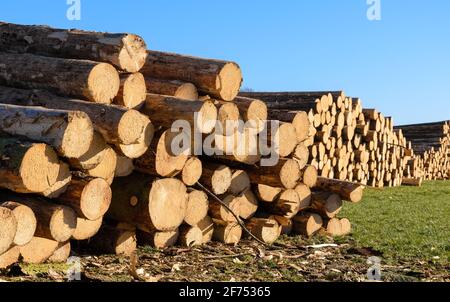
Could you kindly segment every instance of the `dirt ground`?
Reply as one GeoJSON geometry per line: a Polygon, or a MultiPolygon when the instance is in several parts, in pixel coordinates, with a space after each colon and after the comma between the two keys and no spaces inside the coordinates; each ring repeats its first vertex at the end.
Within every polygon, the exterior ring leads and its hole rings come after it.
{"type": "MultiPolygon", "coordinates": [[[[253,241],[243,241],[237,246],[226,246],[215,242],[203,247],[188,249],[172,248],[162,251],[146,248],[139,248],[136,257],[98,256],[80,256],[82,266],[81,281],[89,282],[108,281],[116,282],[123,281],[163,282],[178,281],[272,281],[276,282],[287,281],[319,281],[360,282],[368,281],[367,272],[371,266],[368,262],[369,257],[375,256],[381,258],[381,281],[393,282],[398,281],[450,281],[450,266],[441,262],[428,263],[418,260],[391,259],[384,262],[382,254],[369,248],[355,248],[350,238],[340,243],[328,238],[317,238],[313,240],[283,237],[281,241],[273,247],[265,248],[253,241]],[[323,246],[316,244],[328,244],[323,246]]],[[[51,264],[39,265],[30,265],[20,264],[0,273],[0,281],[65,281],[67,266],[51,264]]]]}

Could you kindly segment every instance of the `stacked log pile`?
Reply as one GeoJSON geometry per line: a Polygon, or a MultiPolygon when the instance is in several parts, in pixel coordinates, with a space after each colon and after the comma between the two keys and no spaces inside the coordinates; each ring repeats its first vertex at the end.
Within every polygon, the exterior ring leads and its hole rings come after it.
{"type": "MultiPolygon", "coordinates": [[[[144,42],[139,36],[128,34],[109,34],[0,23],[0,167],[0,268],[16,262],[20,254],[25,262],[64,261],[75,247],[86,247],[101,253],[132,254],[138,243],[163,248],[176,244],[190,246],[205,244],[212,240],[235,245],[245,236],[252,236],[265,243],[272,244],[282,234],[294,233],[310,236],[321,230],[331,236],[340,236],[350,233],[349,220],[335,218],[342,206],[342,201],[360,202],[363,186],[346,181],[329,179],[321,164],[309,159],[319,136],[328,144],[326,129],[318,131],[312,126],[307,113],[303,111],[277,118],[280,127],[271,128],[266,120],[277,111],[258,99],[237,96],[242,82],[241,70],[236,63],[147,50],[144,42]],[[263,164],[274,153],[277,159],[271,165],[263,164]],[[182,120],[175,130],[173,123],[182,120]]],[[[325,114],[324,128],[329,119],[325,114]]],[[[347,116],[349,124],[355,121],[347,116]]]]}
{"type": "Polygon", "coordinates": [[[409,178],[423,179],[428,180],[446,180],[450,179],[450,121],[444,121],[442,122],[399,126],[394,128],[403,132],[404,136],[411,142],[415,155],[408,163],[405,173],[409,178]]]}
{"type": "Polygon", "coordinates": [[[312,136],[307,145],[310,145],[310,162],[318,171],[321,176],[358,183],[375,187],[398,186],[402,184],[403,174],[412,155],[412,151],[401,130],[394,129],[393,120],[374,109],[364,109],[360,99],[346,96],[343,91],[335,92],[291,92],[281,93],[249,92],[241,93],[242,96],[258,98],[266,102],[269,109],[269,118],[289,122],[300,112],[306,111],[311,125],[310,133],[312,136]]]}

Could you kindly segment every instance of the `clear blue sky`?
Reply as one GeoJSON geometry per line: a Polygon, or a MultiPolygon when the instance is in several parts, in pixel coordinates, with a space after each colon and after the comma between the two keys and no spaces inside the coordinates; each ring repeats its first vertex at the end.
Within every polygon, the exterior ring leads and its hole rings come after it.
{"type": "Polygon", "coordinates": [[[0,20],[26,24],[46,24],[54,27],[87,29],[114,32],[132,32],[142,35],[151,49],[233,60],[240,64],[245,78],[244,87],[266,91],[323,90],[344,89],[348,95],[361,97],[367,108],[376,107],[387,116],[393,116],[396,124],[423,122],[450,119],[450,0],[382,0],[381,21],[369,21],[366,16],[367,7],[366,0],[229,0],[225,1],[203,0],[134,0],[130,1],[102,0],[82,0],[81,21],[66,20],[67,0],[15,0],[1,2],[0,20]]]}

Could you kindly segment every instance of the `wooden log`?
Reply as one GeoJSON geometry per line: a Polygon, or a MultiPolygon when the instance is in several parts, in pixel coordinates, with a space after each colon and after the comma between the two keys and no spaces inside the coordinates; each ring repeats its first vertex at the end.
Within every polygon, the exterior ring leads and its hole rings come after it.
{"type": "Polygon", "coordinates": [[[291,189],[292,190],[286,190],[282,192],[276,201],[268,203],[264,205],[266,209],[268,209],[270,213],[279,216],[289,219],[293,218],[299,212],[300,208],[300,203],[299,196],[295,190],[291,189]]]}
{"type": "Polygon", "coordinates": [[[214,225],[213,240],[224,243],[230,245],[234,245],[238,244],[241,239],[242,235],[242,227],[238,223],[234,222],[225,222],[217,219],[213,219],[214,225]]]}
{"type": "MultiPolygon", "coordinates": [[[[290,159],[280,159],[276,165],[272,166],[250,167],[246,170],[249,175],[251,182],[255,184],[263,184],[268,186],[277,187],[284,187],[288,189],[293,189],[302,178],[302,173],[296,160],[290,159]]],[[[306,175],[310,175],[309,171],[306,175]]]]}
{"type": "MultiPolygon", "coordinates": [[[[2,210],[5,208],[11,210],[15,219],[17,223],[17,227],[15,233],[13,244],[18,246],[22,246],[30,242],[34,235],[36,230],[37,222],[36,217],[33,212],[29,207],[13,201],[8,201],[0,203],[0,211],[2,215],[0,226],[6,230],[12,230],[13,225],[12,220],[8,214],[8,211],[2,210]]],[[[11,234],[8,231],[4,232],[2,231],[2,238],[1,242],[11,234]],[[3,234],[7,234],[6,236],[3,234]]],[[[10,240],[6,240],[7,243],[10,240]]]]}
{"type": "Polygon", "coordinates": [[[196,157],[190,157],[186,162],[182,170],[181,174],[181,178],[183,182],[186,186],[194,186],[200,179],[203,172],[202,162],[196,157]]]}
{"type": "Polygon", "coordinates": [[[119,75],[120,79],[120,86],[119,91],[115,99],[114,98],[114,103],[131,109],[137,108],[141,106],[145,100],[147,91],[146,84],[145,80],[142,74],[137,72],[138,73],[123,73],[119,75]]]}
{"type": "Polygon", "coordinates": [[[137,247],[136,235],[135,231],[133,231],[112,227],[107,225],[103,225],[100,230],[94,237],[89,240],[88,244],[89,248],[98,253],[103,254],[103,253],[110,254],[118,255],[129,256],[134,253],[137,247]]]}
{"type": "Polygon", "coordinates": [[[278,239],[281,234],[281,230],[280,226],[276,220],[272,219],[257,218],[253,218],[246,222],[246,228],[256,237],[267,244],[272,244],[278,239]]]}
{"type": "Polygon", "coordinates": [[[261,184],[257,184],[259,185],[256,185],[256,192],[259,199],[260,200],[264,202],[269,203],[273,202],[276,200],[283,190],[283,189],[277,187],[273,187],[261,184]]]}
{"type": "Polygon", "coordinates": [[[242,78],[241,70],[236,63],[185,56],[176,54],[153,51],[148,51],[147,61],[141,71],[146,76],[164,79],[185,81],[194,84],[201,93],[228,101],[232,101],[237,95],[241,86],[242,78]]]}
{"type": "Polygon", "coordinates": [[[208,216],[206,216],[203,220],[198,223],[197,226],[202,232],[202,244],[205,244],[211,241],[213,236],[214,230],[214,224],[212,219],[208,216]]]}
{"type": "Polygon", "coordinates": [[[311,207],[313,211],[319,213],[322,217],[333,218],[339,213],[342,207],[342,201],[339,195],[326,192],[314,192],[312,195],[311,207]]]}
{"type": "Polygon", "coordinates": [[[58,198],[61,195],[66,191],[72,179],[72,176],[69,165],[61,161],[58,176],[56,182],[45,191],[40,195],[42,195],[50,199],[58,198]]]}
{"type": "Polygon", "coordinates": [[[326,107],[328,107],[328,100],[326,96],[322,95],[307,95],[302,93],[292,92],[243,92],[239,94],[241,96],[259,99],[265,102],[269,109],[278,109],[289,110],[304,111],[308,112],[312,109],[316,113],[322,113],[326,107]],[[325,99],[327,102],[325,105],[325,99]]]}
{"type": "Polygon", "coordinates": [[[257,132],[262,131],[266,122],[268,118],[268,110],[266,104],[260,100],[242,97],[236,97],[233,102],[236,104],[242,117],[244,121],[248,123],[247,127],[255,128],[257,132]]]}
{"type": "Polygon", "coordinates": [[[138,245],[143,246],[149,246],[153,247],[157,249],[165,249],[175,245],[178,241],[179,233],[178,229],[178,230],[165,232],[153,231],[149,233],[139,230],[138,229],[136,233],[137,241],[138,245]]]}
{"type": "Polygon", "coordinates": [[[5,269],[11,266],[19,261],[20,251],[20,247],[18,246],[13,246],[7,251],[2,254],[0,254],[0,269],[5,269]]]}
{"type": "Polygon", "coordinates": [[[303,213],[302,211],[302,213],[296,216],[292,219],[293,223],[293,233],[310,237],[316,233],[321,229],[323,222],[321,216],[317,214],[311,213],[303,213]]]}
{"type": "Polygon", "coordinates": [[[71,239],[78,241],[86,240],[93,237],[99,231],[103,221],[103,217],[93,221],[86,219],[78,217],[77,220],[77,225],[75,230],[73,234],[72,235],[71,239]]]}
{"type": "Polygon", "coordinates": [[[20,25],[0,22],[0,49],[20,53],[34,53],[47,56],[69,58],[84,59],[110,63],[120,69],[130,72],[134,72],[139,71],[144,64],[147,56],[146,49],[146,45],[143,39],[137,35],[124,33],[114,34],[88,31],[57,29],[46,26],[28,25],[20,25]]]}
{"type": "Polygon", "coordinates": [[[77,221],[75,212],[69,207],[60,205],[56,205],[41,197],[25,196],[7,192],[2,192],[0,198],[0,202],[13,201],[29,207],[35,214],[37,221],[36,231],[34,235],[40,237],[50,239],[59,242],[64,242],[69,240],[75,230],[77,221]]]}
{"type": "Polygon", "coordinates": [[[131,224],[144,231],[156,230],[163,231],[172,231],[178,228],[183,221],[186,215],[186,206],[187,190],[185,185],[180,181],[176,179],[158,179],[138,173],[134,173],[128,177],[116,179],[112,186],[113,197],[107,216],[117,221],[126,222],[131,224]]]}
{"type": "Polygon", "coordinates": [[[231,212],[222,204],[214,200],[210,201],[209,206],[209,213],[212,218],[227,222],[236,222],[236,216],[238,216],[240,211],[239,208],[240,204],[239,199],[232,195],[228,195],[222,200],[224,204],[226,204],[231,211],[231,212]]]}
{"type": "Polygon", "coordinates": [[[258,201],[252,190],[250,188],[245,191],[241,192],[237,197],[238,203],[238,213],[240,217],[247,220],[254,216],[258,208],[258,201]]]}
{"type": "Polygon", "coordinates": [[[69,158],[77,158],[84,154],[88,149],[91,143],[93,136],[93,127],[90,119],[84,112],[74,111],[54,110],[42,108],[37,108],[0,104],[0,130],[5,133],[12,135],[26,137],[33,140],[45,143],[53,147],[61,156],[69,158]]]}
{"type": "Polygon", "coordinates": [[[203,235],[201,229],[195,226],[194,227],[187,225],[182,225],[181,227],[180,225],[179,233],[178,242],[181,246],[188,247],[192,247],[201,245],[203,241],[203,235]]]}
{"type": "Polygon", "coordinates": [[[229,190],[232,183],[232,170],[228,167],[224,165],[208,163],[203,169],[203,173],[200,179],[200,183],[211,189],[214,194],[219,195],[225,194],[229,190]]]}
{"type": "Polygon", "coordinates": [[[353,183],[349,182],[330,179],[319,177],[317,181],[316,188],[326,191],[330,191],[334,193],[339,195],[343,200],[345,200],[356,203],[362,201],[364,187],[358,184],[353,183]]]}
{"type": "Polygon", "coordinates": [[[292,121],[292,125],[293,125],[296,131],[297,137],[298,142],[302,142],[306,140],[308,138],[309,134],[309,130],[311,126],[310,122],[309,121],[307,113],[305,111],[301,111],[297,113],[292,121]]]}
{"type": "Polygon", "coordinates": [[[28,142],[14,138],[10,138],[0,137],[0,186],[13,191],[21,193],[41,193],[49,189],[56,181],[59,175],[60,165],[57,155],[53,149],[47,145],[28,142]]]}
{"type": "Polygon", "coordinates": [[[301,211],[310,207],[311,203],[312,194],[310,188],[304,184],[300,183],[295,188],[296,193],[298,194],[299,200],[299,211],[301,211]]]}
{"type": "Polygon", "coordinates": [[[81,98],[96,103],[110,104],[119,91],[120,81],[118,73],[114,67],[106,63],[100,63],[92,61],[82,60],[63,59],[25,54],[16,54],[0,53],[0,80],[0,84],[14,87],[30,89],[47,89],[57,94],[81,98]]]}
{"type": "Polygon", "coordinates": [[[352,229],[351,222],[346,218],[344,218],[340,220],[341,228],[341,236],[345,236],[351,233],[352,229]]]}
{"type": "Polygon", "coordinates": [[[63,243],[59,243],[58,246],[51,256],[49,257],[48,262],[55,263],[65,263],[69,257],[71,252],[71,246],[70,241],[63,243]]]}
{"type": "Polygon", "coordinates": [[[187,201],[186,214],[184,218],[185,223],[191,226],[197,226],[199,222],[203,220],[207,216],[209,208],[209,203],[207,194],[205,192],[197,190],[191,190],[188,195],[187,201]]]}
{"type": "Polygon", "coordinates": [[[94,132],[93,139],[87,152],[82,155],[81,157],[77,158],[67,159],[71,167],[77,170],[86,170],[93,169],[99,165],[102,162],[107,150],[108,146],[104,140],[101,134],[94,132]]]}
{"type": "Polygon", "coordinates": [[[281,216],[274,215],[268,218],[270,218],[276,220],[280,226],[282,235],[290,235],[292,232],[293,228],[293,224],[292,220],[281,216]]]}
{"type": "Polygon", "coordinates": [[[250,179],[247,173],[243,170],[235,170],[232,175],[231,182],[231,184],[228,190],[228,192],[234,195],[238,195],[250,189],[251,185],[250,179]]]}
{"type": "Polygon", "coordinates": [[[185,121],[202,133],[207,134],[212,132],[216,125],[218,114],[216,106],[210,101],[188,101],[167,96],[152,94],[147,94],[145,104],[141,111],[152,119],[152,122],[165,128],[171,128],[174,121],[185,121]]]}
{"type": "Polygon", "coordinates": [[[116,167],[114,175],[116,177],[124,177],[128,176],[132,174],[135,168],[134,166],[133,159],[123,156],[119,156],[118,154],[117,159],[116,167]]]}
{"type": "Polygon", "coordinates": [[[216,131],[223,135],[228,136],[234,135],[237,130],[239,129],[240,113],[238,106],[235,103],[215,101],[215,105],[219,107],[217,117],[217,125],[221,126],[216,129],[216,131]]]}
{"type": "Polygon", "coordinates": [[[401,184],[405,186],[413,186],[420,187],[422,185],[423,179],[421,178],[403,178],[401,184]]]}
{"type": "Polygon", "coordinates": [[[300,178],[302,183],[309,187],[310,188],[315,187],[317,182],[318,176],[318,172],[316,168],[312,166],[307,165],[306,167],[301,170],[301,176],[300,178]]]}
{"type": "Polygon", "coordinates": [[[117,155],[115,151],[111,147],[107,147],[101,161],[95,168],[87,170],[81,170],[89,176],[95,178],[101,178],[107,181],[108,184],[110,185],[114,179],[117,162],[117,155]]]}
{"type": "Polygon", "coordinates": [[[196,87],[191,83],[181,81],[177,80],[168,80],[146,77],[145,80],[148,93],[155,94],[171,96],[180,99],[189,100],[194,101],[199,100],[199,95],[196,87]]]}
{"type": "Polygon", "coordinates": [[[4,207],[0,207],[0,255],[7,251],[11,246],[14,242],[17,229],[18,223],[14,215],[13,211],[9,209],[4,207]]]}
{"type": "Polygon", "coordinates": [[[101,178],[89,179],[83,179],[74,177],[72,180],[65,193],[58,197],[57,202],[70,207],[77,213],[79,217],[85,218],[91,220],[97,220],[105,215],[110,205],[112,196],[112,192],[107,182],[101,178]]]}
{"type": "Polygon", "coordinates": [[[326,233],[327,234],[333,237],[336,237],[341,236],[342,232],[342,227],[339,219],[337,218],[333,218],[331,219],[330,219],[324,223],[324,229],[326,233]]]}
{"type": "Polygon", "coordinates": [[[139,157],[146,151],[152,140],[154,132],[154,128],[149,118],[135,110],[131,110],[118,106],[93,103],[69,98],[56,96],[46,91],[38,90],[27,90],[4,87],[0,87],[0,102],[3,103],[24,106],[35,106],[58,110],[76,110],[84,112],[88,115],[92,122],[94,129],[101,134],[107,143],[118,146],[116,147],[128,157],[133,158],[139,157]]]}
{"type": "Polygon", "coordinates": [[[24,263],[33,264],[41,264],[48,260],[53,254],[58,247],[59,243],[56,241],[49,239],[35,236],[29,243],[25,245],[20,247],[20,254],[24,263]]]}

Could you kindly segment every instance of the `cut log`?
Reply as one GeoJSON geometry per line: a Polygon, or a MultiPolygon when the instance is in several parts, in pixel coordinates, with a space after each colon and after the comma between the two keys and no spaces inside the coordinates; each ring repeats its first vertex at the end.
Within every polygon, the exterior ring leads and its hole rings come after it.
{"type": "Polygon", "coordinates": [[[266,104],[260,100],[242,97],[236,97],[233,102],[237,105],[244,121],[248,123],[247,126],[256,129],[257,132],[261,132],[264,128],[266,122],[268,118],[268,110],[266,104]]]}
{"type": "Polygon", "coordinates": [[[238,223],[234,222],[225,222],[217,219],[213,219],[214,224],[213,239],[215,241],[231,245],[237,245],[241,239],[242,235],[242,227],[238,223]]]}
{"type": "Polygon", "coordinates": [[[29,139],[45,143],[53,147],[61,156],[69,158],[78,158],[88,151],[90,145],[93,138],[93,127],[90,118],[84,112],[76,111],[53,110],[49,109],[33,107],[28,107],[0,104],[0,131],[11,135],[27,137],[29,139]]]}
{"type": "Polygon", "coordinates": [[[18,246],[13,246],[7,251],[2,254],[0,254],[0,269],[5,269],[19,261],[20,251],[20,247],[18,246]]]}
{"type": "Polygon", "coordinates": [[[59,243],[56,241],[48,239],[35,236],[29,243],[25,245],[20,247],[20,253],[22,257],[23,262],[30,264],[41,264],[48,260],[53,254],[58,247],[59,243]]]}
{"type": "Polygon", "coordinates": [[[201,245],[203,241],[203,236],[202,231],[198,227],[194,227],[187,225],[182,225],[179,230],[179,233],[178,242],[181,246],[188,247],[192,247],[201,245]]]}
{"type": "Polygon", "coordinates": [[[232,195],[228,195],[222,200],[224,204],[226,204],[231,211],[231,212],[222,204],[214,200],[210,201],[209,206],[209,213],[212,218],[227,222],[236,222],[235,214],[237,217],[239,214],[239,205],[240,207],[239,199],[232,195]]]}
{"type": "Polygon", "coordinates": [[[154,128],[149,118],[135,110],[131,110],[118,106],[100,104],[56,96],[46,91],[38,90],[27,90],[4,87],[0,87],[0,102],[3,103],[24,106],[35,106],[58,110],[76,110],[84,112],[89,116],[92,122],[94,129],[101,134],[107,143],[117,145],[125,155],[131,158],[135,158],[143,155],[136,152],[131,153],[130,147],[125,148],[126,146],[136,144],[148,147],[153,138],[154,128]]]}
{"type": "Polygon", "coordinates": [[[185,81],[194,84],[201,93],[222,99],[226,101],[231,101],[238,95],[242,80],[242,75],[239,67],[236,63],[185,56],[176,54],[153,51],[148,51],[147,61],[141,71],[146,76],[164,79],[185,81]]]}
{"type": "Polygon", "coordinates": [[[59,171],[57,179],[55,183],[48,189],[42,193],[42,195],[48,198],[52,199],[57,198],[65,192],[70,183],[72,179],[72,175],[68,164],[61,162],[59,171]]]}
{"type": "Polygon", "coordinates": [[[280,226],[276,220],[272,219],[257,218],[253,218],[246,222],[246,228],[256,237],[267,244],[272,244],[278,239],[281,234],[281,230],[280,226]]]}
{"type": "Polygon", "coordinates": [[[130,72],[137,72],[144,65],[147,56],[146,49],[146,45],[143,39],[137,35],[124,33],[114,34],[88,31],[57,29],[46,26],[26,25],[20,25],[0,22],[0,49],[20,53],[34,53],[48,56],[68,58],[86,59],[90,60],[110,63],[120,69],[130,72]]]}
{"type": "MultiPolygon", "coordinates": [[[[276,165],[272,166],[250,167],[246,170],[249,175],[250,179],[253,184],[261,184],[274,187],[284,187],[288,189],[293,189],[302,178],[302,173],[296,160],[290,159],[280,159],[276,165]]],[[[306,175],[310,175],[309,171],[306,175]]],[[[309,170],[313,170],[309,168],[309,170]]]]}
{"type": "Polygon", "coordinates": [[[318,172],[316,168],[312,166],[306,166],[305,168],[301,170],[301,179],[302,183],[311,188],[315,187],[317,182],[318,176],[318,172]]]}
{"type": "Polygon", "coordinates": [[[228,191],[232,194],[234,195],[238,195],[250,189],[251,185],[250,179],[247,173],[243,170],[235,170],[232,175],[231,184],[228,191]]]}
{"type": "Polygon", "coordinates": [[[323,224],[323,221],[319,214],[305,213],[301,213],[301,214],[294,217],[292,221],[293,221],[293,233],[310,237],[320,230],[323,224]]]}
{"type": "Polygon", "coordinates": [[[294,127],[291,123],[280,123],[278,128],[274,129],[271,127],[269,131],[265,133],[266,131],[260,134],[260,140],[262,140],[263,145],[268,147],[274,151],[281,157],[287,157],[293,153],[298,143],[296,131],[294,127]],[[275,130],[275,132],[271,131],[275,130]]]}
{"type": "Polygon", "coordinates": [[[0,83],[4,85],[29,89],[47,89],[57,94],[81,98],[97,103],[110,104],[119,91],[120,81],[118,73],[114,67],[106,63],[100,63],[92,61],[82,60],[63,59],[25,54],[16,54],[0,53],[0,83]]]}
{"type": "Polygon", "coordinates": [[[239,128],[240,114],[238,106],[236,104],[229,102],[222,102],[216,101],[215,103],[219,108],[217,118],[218,125],[220,125],[220,128],[215,130],[223,135],[228,136],[234,135],[239,128]]]}
{"type": "Polygon", "coordinates": [[[190,157],[186,162],[181,173],[181,178],[183,182],[186,186],[194,186],[200,179],[202,175],[203,171],[202,162],[196,157],[190,157]]]}
{"type": "Polygon", "coordinates": [[[297,137],[298,142],[302,142],[306,140],[309,136],[309,130],[311,126],[308,117],[307,113],[304,111],[302,111],[297,113],[292,121],[292,125],[293,125],[296,131],[297,137]]]}
{"type": "Polygon", "coordinates": [[[78,170],[87,170],[96,168],[103,160],[104,157],[107,152],[108,146],[104,140],[101,134],[97,132],[94,132],[93,139],[87,152],[82,155],[81,157],[77,158],[68,159],[70,166],[78,170]]]}
{"type": "Polygon", "coordinates": [[[125,177],[131,175],[135,169],[134,164],[132,159],[124,156],[117,156],[117,161],[116,165],[115,174],[114,172],[115,177],[125,177]]]}
{"type": "Polygon", "coordinates": [[[49,189],[56,181],[59,174],[60,164],[57,155],[53,149],[47,145],[43,144],[37,144],[19,140],[14,138],[8,138],[0,137],[0,186],[13,191],[21,193],[41,193],[49,189]]]}
{"type": "Polygon", "coordinates": [[[105,153],[101,161],[95,168],[88,170],[82,172],[84,172],[91,177],[96,178],[101,178],[107,181],[108,184],[111,184],[114,178],[117,161],[117,155],[115,151],[110,147],[106,147],[108,148],[104,151],[105,153]]]}
{"type": "Polygon", "coordinates": [[[421,178],[403,178],[402,181],[402,185],[407,186],[415,186],[420,187],[422,185],[423,179],[421,178]]]}
{"type": "Polygon", "coordinates": [[[324,228],[327,234],[333,237],[336,237],[341,236],[342,232],[342,227],[339,219],[337,218],[333,218],[324,223],[324,228]]]}
{"type": "Polygon", "coordinates": [[[204,102],[200,101],[188,101],[167,96],[152,94],[147,94],[145,104],[141,111],[152,119],[152,122],[164,128],[171,128],[173,123],[176,121],[185,121],[202,133],[207,134],[212,132],[216,125],[217,115],[217,109],[213,102],[208,101],[204,102]]]}
{"type": "Polygon", "coordinates": [[[281,216],[274,215],[269,218],[276,220],[280,226],[282,235],[290,235],[292,232],[293,227],[293,223],[292,220],[281,216]]]}
{"type": "Polygon", "coordinates": [[[310,157],[310,153],[308,147],[303,143],[299,143],[295,149],[292,157],[296,160],[299,165],[300,169],[304,169],[308,163],[310,157]]]}
{"type": "Polygon", "coordinates": [[[348,218],[344,218],[340,220],[341,228],[341,232],[342,230],[341,236],[345,236],[351,233],[352,232],[352,228],[351,223],[348,218]]]}
{"type": "Polygon", "coordinates": [[[112,193],[110,187],[106,181],[100,178],[90,179],[73,178],[65,193],[58,197],[57,202],[70,207],[75,210],[79,217],[85,218],[91,220],[97,220],[105,215],[110,205],[112,196],[112,193]]]}
{"type": "Polygon", "coordinates": [[[146,98],[146,94],[147,92],[145,80],[141,73],[125,73],[120,75],[120,88],[118,93],[115,99],[114,98],[114,103],[125,107],[131,109],[138,108],[142,105],[146,98]]]}
{"type": "Polygon", "coordinates": [[[213,193],[217,195],[225,194],[230,188],[232,181],[232,172],[230,168],[224,165],[219,165],[210,163],[203,168],[203,173],[200,179],[200,183],[205,186],[212,190],[213,193]]]}
{"type": "Polygon", "coordinates": [[[37,225],[35,235],[36,236],[53,240],[60,242],[64,242],[70,239],[76,227],[76,213],[70,208],[65,206],[52,204],[51,202],[41,197],[27,196],[23,196],[3,191],[0,197],[0,202],[13,201],[24,205],[30,208],[35,214],[37,221],[37,225]]]}
{"type": "Polygon", "coordinates": [[[202,244],[205,244],[211,241],[213,236],[214,230],[214,224],[212,219],[208,216],[206,216],[203,220],[198,223],[197,226],[202,232],[202,244]]]}
{"type": "Polygon", "coordinates": [[[163,95],[172,96],[176,98],[194,101],[199,100],[199,95],[197,89],[194,84],[176,80],[166,80],[147,77],[145,79],[148,93],[163,95]]]}
{"type": "Polygon", "coordinates": [[[145,231],[155,230],[164,231],[174,231],[180,226],[186,216],[187,192],[186,186],[180,181],[176,179],[158,179],[138,173],[134,173],[128,177],[116,179],[112,186],[113,197],[111,205],[107,215],[114,220],[129,223],[145,231]]]}
{"type": "MultiPolygon", "coordinates": [[[[2,212],[2,208],[6,208],[12,211],[13,214],[17,223],[17,227],[14,238],[13,243],[18,246],[22,246],[30,242],[33,237],[34,236],[37,224],[36,218],[32,210],[28,207],[19,203],[12,201],[7,201],[0,204],[0,212],[2,212]]],[[[0,226],[6,230],[12,228],[11,219],[7,219],[7,211],[2,214],[3,218],[1,219],[0,226]]],[[[8,231],[4,231],[6,232],[1,232],[2,234],[0,238],[8,238],[8,231]]]]}
{"type": "Polygon", "coordinates": [[[136,233],[137,241],[138,245],[143,246],[150,246],[159,249],[165,249],[175,245],[178,241],[179,233],[178,229],[174,231],[165,232],[153,231],[149,233],[139,230],[138,229],[136,233]]]}
{"type": "Polygon", "coordinates": [[[269,203],[273,202],[276,200],[283,190],[283,189],[276,187],[271,187],[266,185],[260,184],[259,183],[256,187],[257,197],[258,195],[259,200],[269,203]]]}
{"type": "Polygon", "coordinates": [[[136,235],[134,231],[126,230],[104,225],[96,235],[89,240],[88,247],[93,251],[100,254],[104,253],[118,255],[129,256],[136,251],[137,246],[136,235]]]}
{"type": "Polygon", "coordinates": [[[77,225],[75,230],[73,234],[72,235],[72,239],[77,241],[86,240],[93,237],[100,230],[103,220],[103,216],[99,219],[93,221],[86,219],[78,217],[77,220],[77,225]]]}
{"type": "Polygon", "coordinates": [[[258,208],[258,201],[252,190],[250,188],[248,189],[237,196],[238,204],[239,204],[238,209],[238,213],[240,217],[246,220],[249,219],[254,216],[258,208]]]}
{"type": "Polygon", "coordinates": [[[0,255],[7,251],[11,246],[14,242],[16,233],[18,227],[18,223],[12,210],[4,207],[0,207],[0,255]]]}
{"type": "Polygon", "coordinates": [[[71,250],[71,245],[69,241],[64,243],[59,243],[58,246],[51,256],[49,257],[48,262],[55,263],[65,263],[70,256],[71,250]]]}
{"type": "Polygon", "coordinates": [[[319,177],[315,188],[326,191],[330,191],[341,196],[342,199],[345,200],[356,203],[362,201],[364,187],[358,184],[353,183],[349,182],[336,180],[320,177],[319,177]]]}
{"type": "Polygon", "coordinates": [[[300,208],[300,200],[296,190],[286,190],[281,193],[277,200],[273,202],[263,205],[268,209],[270,213],[290,219],[294,217],[299,212],[300,208]]]}
{"type": "Polygon", "coordinates": [[[340,211],[342,207],[342,200],[339,195],[327,192],[314,192],[312,195],[312,200],[311,207],[314,211],[318,213],[323,217],[330,218],[334,218],[340,211]]]}
{"type": "Polygon", "coordinates": [[[297,192],[299,199],[299,211],[301,211],[310,207],[311,203],[312,194],[311,193],[311,189],[307,186],[303,184],[300,184],[296,186],[295,191],[297,192]]]}
{"type": "Polygon", "coordinates": [[[209,208],[209,203],[207,194],[205,192],[196,190],[191,190],[188,195],[186,213],[184,220],[185,223],[191,226],[197,226],[199,222],[203,220],[207,216],[209,208]]]}

